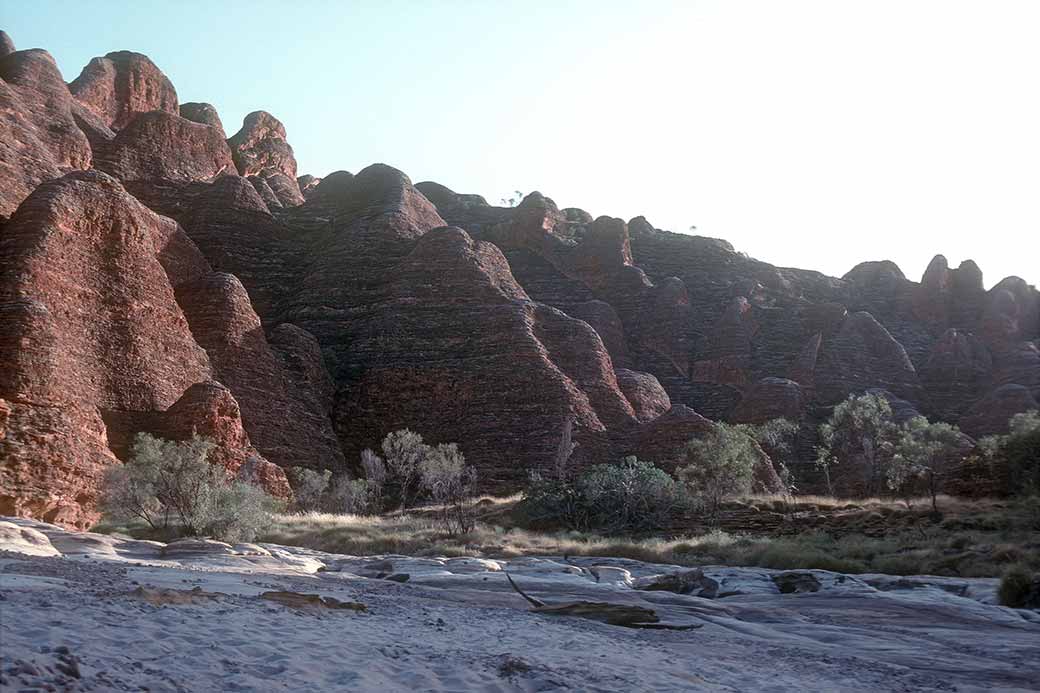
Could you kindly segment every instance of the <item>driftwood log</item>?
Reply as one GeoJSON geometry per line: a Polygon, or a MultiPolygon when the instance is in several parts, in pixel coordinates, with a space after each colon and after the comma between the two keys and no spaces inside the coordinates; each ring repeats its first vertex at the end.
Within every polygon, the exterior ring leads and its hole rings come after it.
{"type": "Polygon", "coordinates": [[[298,610],[336,609],[349,610],[357,612],[366,612],[367,608],[364,604],[339,600],[332,597],[326,597],[316,594],[309,594],[287,591],[266,591],[259,595],[261,599],[273,601],[298,610]]]}
{"type": "Polygon", "coordinates": [[[569,602],[558,604],[548,604],[530,596],[523,592],[507,572],[506,577],[513,589],[533,606],[532,611],[540,614],[579,617],[618,626],[634,628],[678,630],[689,630],[702,627],[704,624],[677,625],[660,623],[660,619],[654,610],[640,606],[600,602],[582,601],[569,602]]]}

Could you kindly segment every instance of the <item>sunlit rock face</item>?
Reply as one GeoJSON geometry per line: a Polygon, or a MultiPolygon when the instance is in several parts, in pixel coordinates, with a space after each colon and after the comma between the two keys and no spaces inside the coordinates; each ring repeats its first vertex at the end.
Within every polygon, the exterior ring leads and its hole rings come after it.
{"type": "MultiPolygon", "coordinates": [[[[405,173],[383,163],[322,176],[300,175],[286,126],[267,111],[253,111],[230,138],[211,103],[179,103],[173,84],[148,57],[125,51],[96,58],[68,85],[45,50],[18,51],[6,33],[0,39],[0,174],[0,358],[0,513],[31,515],[82,527],[97,517],[98,481],[106,468],[124,458],[135,431],[178,438],[200,430],[219,442],[216,458],[232,472],[250,455],[264,461],[265,484],[284,495],[284,466],[355,471],[359,452],[396,428],[411,427],[432,442],[458,442],[486,490],[515,491],[532,471],[551,465],[565,430],[573,429],[576,467],[635,455],[674,470],[683,444],[722,421],[759,423],[782,415],[802,425],[797,452],[810,457],[814,430],[832,406],[849,395],[880,387],[907,410],[961,424],[972,436],[1003,431],[1010,415],[1035,407],[1040,394],[1040,299],[1035,288],[1012,276],[984,291],[981,270],[970,260],[955,268],[938,255],[917,283],[889,261],[863,262],[841,278],[760,263],[721,240],[661,231],[642,216],[626,221],[565,207],[537,191],[508,208],[430,181],[414,184],[405,173]]],[[[774,468],[764,454],[755,475],[762,490],[780,488],[774,468]]]]}

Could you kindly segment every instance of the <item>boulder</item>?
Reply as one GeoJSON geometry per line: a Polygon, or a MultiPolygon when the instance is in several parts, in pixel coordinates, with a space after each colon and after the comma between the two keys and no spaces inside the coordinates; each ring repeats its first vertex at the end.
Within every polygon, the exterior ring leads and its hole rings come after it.
{"type": "Polygon", "coordinates": [[[0,29],[0,58],[16,51],[16,48],[14,43],[10,36],[4,31],[0,29]]]}
{"type": "Polygon", "coordinates": [[[689,594],[704,598],[713,599],[717,597],[719,592],[719,583],[705,575],[701,569],[694,569],[685,571],[652,576],[636,579],[633,584],[634,589],[645,591],[666,591],[684,595],[689,594]]]}
{"type": "Polygon", "coordinates": [[[68,85],[73,96],[99,117],[104,124],[114,130],[120,130],[133,120],[137,114],[153,111],[163,111],[174,115],[178,114],[178,103],[177,94],[171,82],[147,56],[129,51],[120,51],[93,58],[83,69],[79,76],[68,85]]]}
{"type": "MultiPolygon", "coordinates": [[[[60,552],[54,548],[46,535],[31,527],[23,527],[7,521],[0,521],[0,551],[9,551],[32,556],[61,556],[60,552]]],[[[6,34],[3,34],[0,39],[7,39],[6,34]]]]}
{"type": "Polygon", "coordinates": [[[1005,384],[989,392],[973,406],[959,419],[958,424],[962,431],[976,439],[988,435],[1007,433],[1010,419],[1016,414],[1040,408],[1040,404],[1028,388],[1017,384],[1005,384]]]}
{"type": "Polygon", "coordinates": [[[615,370],[618,385],[632,406],[637,418],[641,421],[649,421],[665,413],[671,409],[671,402],[667,393],[661,385],[657,378],[650,374],[620,368],[615,370]]]}
{"type": "Polygon", "coordinates": [[[234,162],[240,174],[244,176],[258,176],[267,180],[284,206],[296,206],[303,203],[304,199],[297,181],[297,166],[292,147],[287,143],[285,126],[275,117],[264,111],[256,111],[247,115],[240,130],[228,140],[234,162]]]}
{"type": "Polygon", "coordinates": [[[200,102],[190,102],[179,105],[179,115],[184,118],[193,122],[210,126],[220,133],[222,137],[226,139],[222,122],[216,109],[212,104],[200,102]]]}
{"type": "Polygon", "coordinates": [[[819,591],[822,585],[820,581],[813,573],[805,571],[788,571],[774,574],[771,577],[781,594],[804,593],[810,593],[819,591]]]}
{"type": "Polygon", "coordinates": [[[118,178],[126,185],[133,188],[158,181],[165,183],[209,180],[223,174],[236,174],[230,152],[220,130],[162,111],[152,111],[138,116],[123,128],[108,145],[95,163],[96,168],[118,178]]]}
{"type": "Polygon", "coordinates": [[[770,377],[759,380],[746,391],[738,405],[731,413],[730,418],[733,422],[759,424],[779,417],[796,422],[801,420],[805,403],[802,388],[798,383],[788,379],[770,377]]]}

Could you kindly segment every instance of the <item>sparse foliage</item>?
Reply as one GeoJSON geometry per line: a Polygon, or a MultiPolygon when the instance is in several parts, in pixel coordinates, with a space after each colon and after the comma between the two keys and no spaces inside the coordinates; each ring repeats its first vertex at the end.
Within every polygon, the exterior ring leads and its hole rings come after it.
{"type": "Polygon", "coordinates": [[[1002,605],[1015,608],[1037,608],[1040,604],[1040,574],[1034,574],[1024,565],[1013,565],[1004,572],[998,588],[998,599],[1002,605]]]}
{"type": "Polygon", "coordinates": [[[380,510],[382,501],[380,493],[381,487],[368,479],[353,479],[346,475],[340,475],[332,480],[326,495],[325,508],[331,512],[355,515],[368,515],[377,514],[380,510]]]}
{"type": "Polygon", "coordinates": [[[330,470],[318,471],[299,466],[286,468],[286,474],[294,495],[294,509],[300,511],[317,511],[323,509],[325,505],[325,497],[330,485],[332,474],[330,470]]]}
{"type": "Polygon", "coordinates": [[[177,529],[188,535],[206,535],[227,541],[250,541],[268,522],[278,503],[258,487],[241,478],[229,479],[226,470],[209,462],[208,457],[214,446],[213,442],[197,437],[179,442],[163,440],[141,432],[134,440],[129,461],[123,465],[111,468],[105,475],[102,504],[104,511],[115,519],[143,519],[153,530],[167,532],[177,529]]]}
{"type": "Polygon", "coordinates": [[[429,454],[429,447],[424,443],[421,435],[405,428],[388,434],[382,442],[382,449],[384,454],[386,475],[385,482],[388,496],[394,500],[403,508],[413,507],[418,497],[421,461],[429,454]]]}
{"type": "Polygon", "coordinates": [[[421,487],[435,503],[441,506],[440,513],[442,525],[450,535],[467,533],[472,530],[475,521],[468,504],[476,484],[476,470],[466,465],[464,456],[455,443],[439,445],[431,449],[420,464],[421,487]]]}
{"type": "Polygon", "coordinates": [[[383,459],[370,449],[366,449],[361,452],[360,458],[361,464],[365,479],[368,483],[370,493],[375,500],[377,500],[380,507],[375,508],[377,512],[381,509],[383,494],[387,478],[387,470],[383,459]]]}
{"type": "Polygon", "coordinates": [[[522,201],[524,197],[524,192],[517,190],[515,190],[513,195],[508,198],[503,198],[500,200],[503,206],[510,207],[515,207],[522,201]]]}
{"type": "Polygon", "coordinates": [[[797,489],[789,464],[793,459],[794,455],[793,446],[794,439],[799,430],[798,423],[782,418],[776,418],[759,424],[740,424],[735,427],[753,438],[770,458],[788,494],[793,494],[797,489]]]}

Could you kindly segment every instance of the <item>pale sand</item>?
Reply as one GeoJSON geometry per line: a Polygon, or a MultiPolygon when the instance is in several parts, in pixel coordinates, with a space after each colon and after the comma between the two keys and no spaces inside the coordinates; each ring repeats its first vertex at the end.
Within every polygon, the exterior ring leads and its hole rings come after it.
{"type": "Polygon", "coordinates": [[[1040,614],[994,606],[995,580],[842,575],[812,570],[822,586],[818,592],[780,595],[768,569],[714,567],[704,569],[723,591],[743,593],[718,599],[634,590],[634,579],[682,569],[615,559],[524,558],[507,561],[389,557],[348,557],[274,545],[162,544],[67,531],[45,524],[0,517],[0,648],[0,690],[303,691],[1012,691],[1040,690],[1040,614]],[[692,631],[634,630],[576,618],[533,614],[525,601],[508,587],[506,569],[526,591],[546,602],[585,600],[643,605],[654,609],[670,624],[706,624],[692,631]],[[313,593],[366,604],[368,613],[339,610],[301,612],[256,597],[266,589],[313,593]],[[153,605],[131,594],[141,586],[222,593],[191,604],[153,605]],[[375,577],[389,568],[410,577],[404,584],[375,577]]]}

